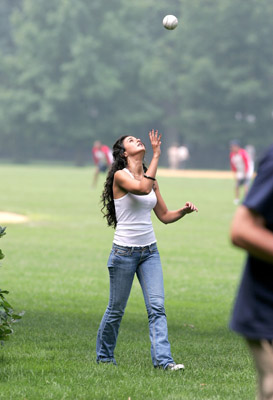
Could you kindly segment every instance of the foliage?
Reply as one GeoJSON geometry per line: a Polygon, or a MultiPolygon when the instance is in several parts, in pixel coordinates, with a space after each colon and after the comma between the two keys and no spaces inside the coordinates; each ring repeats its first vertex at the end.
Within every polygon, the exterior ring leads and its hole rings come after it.
{"type": "MultiPolygon", "coordinates": [[[[15,313],[14,309],[6,299],[5,294],[6,296],[9,292],[5,290],[0,289],[0,342],[3,343],[3,341],[7,341],[10,337],[10,336],[13,332],[12,325],[20,319],[21,319],[24,313],[23,312],[19,313],[15,313]]],[[[4,236],[6,234],[5,230],[6,230],[5,226],[4,228],[0,226],[0,238],[4,236]]],[[[4,259],[4,255],[1,249],[0,248],[0,259],[4,259]]]]}
{"type": "MultiPolygon", "coordinates": [[[[0,238],[1,238],[6,234],[5,229],[6,231],[6,227],[1,227],[0,225],[0,238]]],[[[0,248],[0,260],[4,258],[5,256],[0,248]]]]}
{"type": "Polygon", "coordinates": [[[3,25],[6,35],[0,41],[1,88],[0,93],[0,142],[6,143],[0,155],[8,154],[19,160],[36,157],[58,158],[71,156],[79,161],[88,157],[92,141],[98,137],[109,144],[113,143],[117,136],[129,132],[143,138],[152,125],[157,127],[168,136],[168,145],[174,141],[183,142],[189,145],[197,166],[200,154],[204,163],[223,165],[223,155],[227,150],[229,140],[235,137],[262,148],[271,142],[273,101],[272,64],[273,8],[270,0],[239,2],[235,0],[191,0],[167,1],[160,0],[138,1],[117,0],[108,2],[96,0],[49,0],[45,2],[34,0],[4,0],[2,5],[3,25]],[[179,17],[179,27],[174,31],[166,31],[160,24],[164,15],[171,12],[179,17]],[[217,160],[217,150],[221,156],[217,160]]]}

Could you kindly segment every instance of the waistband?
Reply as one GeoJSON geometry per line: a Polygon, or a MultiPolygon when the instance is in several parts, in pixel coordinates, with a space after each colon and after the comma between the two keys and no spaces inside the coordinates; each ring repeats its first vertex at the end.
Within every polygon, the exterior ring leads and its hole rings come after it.
{"type": "Polygon", "coordinates": [[[119,245],[113,242],[112,249],[118,249],[126,251],[130,250],[130,252],[136,251],[140,251],[141,252],[146,250],[151,251],[156,250],[157,248],[157,243],[155,242],[149,245],[143,246],[125,246],[119,245]]]}

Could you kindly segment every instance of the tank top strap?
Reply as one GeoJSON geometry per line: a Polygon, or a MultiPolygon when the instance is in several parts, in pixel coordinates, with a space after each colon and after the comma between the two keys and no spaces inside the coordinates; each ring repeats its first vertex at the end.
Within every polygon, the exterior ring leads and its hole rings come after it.
{"type": "Polygon", "coordinates": [[[133,175],[129,170],[130,169],[124,168],[123,170],[129,174],[133,179],[135,179],[133,175]]]}

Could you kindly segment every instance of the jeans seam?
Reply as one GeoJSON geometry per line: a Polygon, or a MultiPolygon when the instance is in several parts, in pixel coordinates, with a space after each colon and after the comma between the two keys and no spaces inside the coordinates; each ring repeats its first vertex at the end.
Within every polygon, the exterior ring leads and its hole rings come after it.
{"type": "MultiPolygon", "coordinates": [[[[153,320],[152,326],[152,330],[153,336],[152,344],[154,355],[154,359],[156,360],[157,366],[158,364],[156,354],[156,349],[155,332],[155,323],[153,320]]],[[[143,283],[143,287],[145,291],[146,296],[147,296],[150,308],[152,311],[152,305],[151,307],[150,299],[146,285],[144,278],[143,274],[140,268],[139,272],[142,278],[143,283]]],[[[152,312],[153,314],[153,311],[152,312]]]]}
{"type": "MultiPolygon", "coordinates": [[[[115,291],[113,287],[113,293],[112,300],[110,308],[108,303],[108,307],[107,307],[109,312],[107,314],[107,318],[105,318],[103,329],[102,328],[101,333],[100,340],[101,338],[101,343],[99,351],[100,352],[102,347],[103,339],[103,333],[104,331],[109,318],[109,315],[113,309],[114,300],[115,296],[115,291]]],[[[112,358],[113,358],[113,356],[109,357],[112,358]]]]}

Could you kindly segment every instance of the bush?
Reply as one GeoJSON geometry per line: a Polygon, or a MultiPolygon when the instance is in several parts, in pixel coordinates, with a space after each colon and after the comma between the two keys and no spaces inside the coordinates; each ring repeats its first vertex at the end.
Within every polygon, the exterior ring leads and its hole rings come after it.
{"type": "MultiPolygon", "coordinates": [[[[12,325],[22,318],[24,312],[16,313],[13,308],[6,299],[5,295],[9,293],[7,290],[0,289],[0,341],[3,345],[3,342],[8,340],[13,332],[12,325]]],[[[6,234],[5,230],[7,229],[0,226],[0,239],[6,234]]],[[[5,256],[0,248],[0,259],[1,261],[5,256]]]]}

